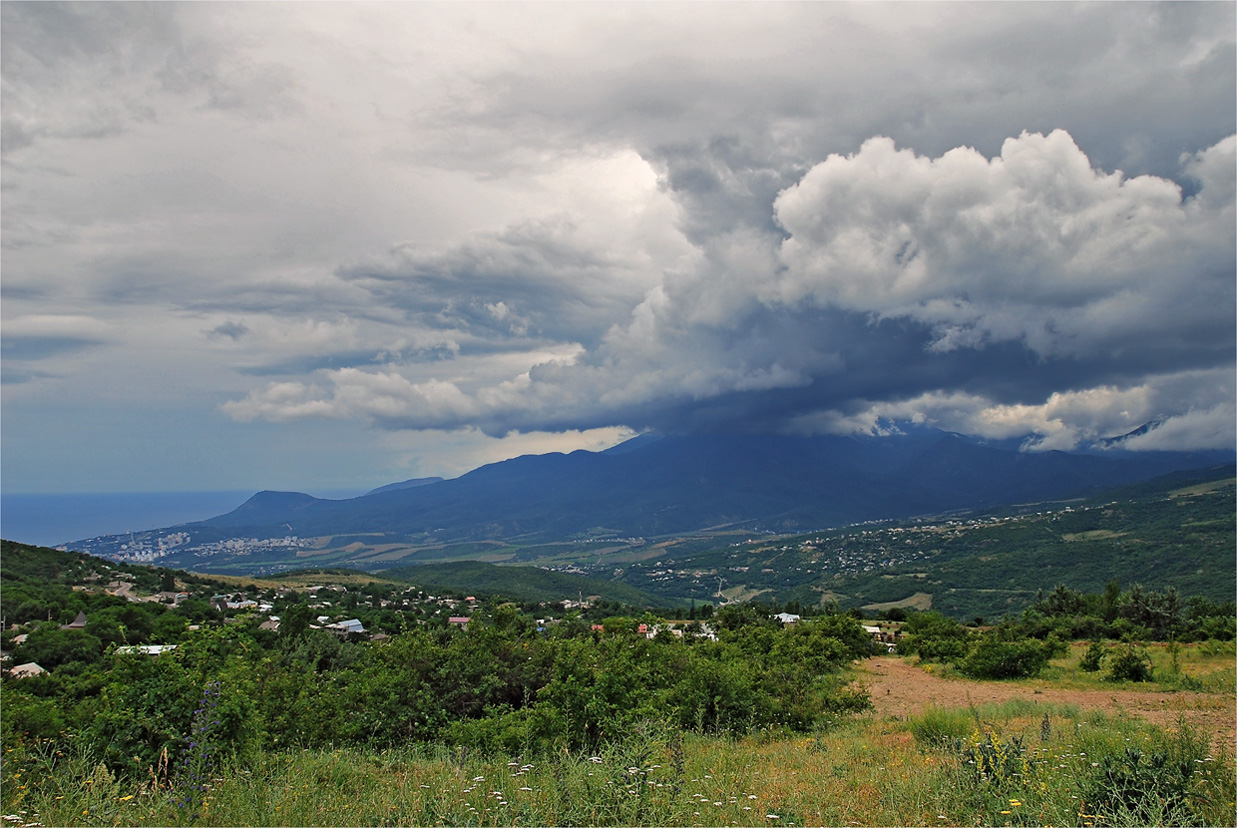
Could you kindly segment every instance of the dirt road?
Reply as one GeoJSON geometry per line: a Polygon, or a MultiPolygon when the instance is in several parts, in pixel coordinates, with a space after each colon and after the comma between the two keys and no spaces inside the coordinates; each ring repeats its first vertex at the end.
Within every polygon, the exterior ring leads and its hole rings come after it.
{"type": "Polygon", "coordinates": [[[1099,709],[1111,714],[1125,714],[1137,716],[1164,727],[1174,727],[1181,715],[1200,731],[1212,734],[1212,744],[1217,750],[1224,744],[1232,752],[1237,741],[1237,711],[1231,698],[1213,694],[1120,689],[1089,690],[1044,688],[1034,689],[1011,683],[940,678],[901,658],[883,656],[870,658],[860,666],[860,681],[868,686],[877,715],[903,717],[921,712],[930,707],[957,707],[1022,698],[1044,703],[1074,705],[1084,709],[1099,709]]]}

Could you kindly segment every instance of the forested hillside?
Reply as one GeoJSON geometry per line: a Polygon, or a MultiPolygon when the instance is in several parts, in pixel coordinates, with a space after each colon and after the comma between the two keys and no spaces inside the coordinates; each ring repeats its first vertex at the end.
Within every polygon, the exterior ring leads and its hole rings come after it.
{"type": "Polygon", "coordinates": [[[1044,504],[953,518],[860,526],[790,537],[750,535],[726,544],[675,556],[672,548],[657,559],[627,562],[621,574],[622,581],[662,595],[718,596],[749,599],[809,606],[835,601],[843,607],[936,609],[954,617],[995,619],[1020,612],[1034,600],[1037,593],[1062,583],[1097,593],[1111,580],[1228,601],[1237,592],[1236,549],[1233,521],[1237,503],[1232,475],[1224,469],[1220,474],[1182,474],[1088,500],[1044,504]]]}

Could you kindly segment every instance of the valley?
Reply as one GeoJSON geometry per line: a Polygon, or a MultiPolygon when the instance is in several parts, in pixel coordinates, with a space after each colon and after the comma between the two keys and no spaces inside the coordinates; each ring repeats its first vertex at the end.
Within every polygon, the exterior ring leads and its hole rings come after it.
{"type": "MultiPolygon", "coordinates": [[[[225,538],[219,528],[190,525],[120,539],[113,537],[74,543],[71,548],[108,558],[209,572],[262,576],[307,567],[349,567],[377,573],[412,573],[409,567],[450,564],[479,578],[485,567],[459,568],[465,562],[544,570],[566,576],[563,597],[574,597],[582,589],[570,587],[568,575],[635,589],[660,606],[750,600],[784,604],[884,610],[899,606],[938,610],[960,618],[993,618],[1022,609],[1041,591],[1063,582],[1098,591],[1110,579],[1224,600],[1232,592],[1232,561],[1236,554],[1230,516],[1237,510],[1232,466],[1177,473],[1083,498],[1018,505],[901,521],[874,521],[833,529],[791,534],[733,527],[651,537],[625,536],[606,528],[555,541],[522,537],[410,543],[380,532],[315,537],[225,538]]],[[[454,587],[475,591],[486,586],[449,577],[454,587]]]]}

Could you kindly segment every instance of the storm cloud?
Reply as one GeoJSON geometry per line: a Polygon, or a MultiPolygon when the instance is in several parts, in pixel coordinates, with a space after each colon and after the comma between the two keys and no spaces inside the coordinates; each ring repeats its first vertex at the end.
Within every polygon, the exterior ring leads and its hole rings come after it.
{"type": "Polygon", "coordinates": [[[179,458],[184,487],[300,486],[269,471],[307,467],[284,453],[332,442],[337,486],[367,488],[402,477],[448,474],[517,452],[597,446],[641,430],[884,433],[917,421],[1046,451],[1158,425],[1124,445],[1139,449],[1231,447],[1234,441],[1237,59],[1232,4],[243,4],[7,3],[1,7],[2,119],[5,471],[56,491],[72,474],[103,481],[146,473],[118,446],[154,434],[145,421],[188,422],[195,447],[149,448],[179,458]],[[49,462],[57,422],[98,453],[93,467],[49,462]],[[90,417],[63,401],[89,400],[90,417]]]}
{"type": "MultiPolygon", "coordinates": [[[[689,267],[667,276],[592,346],[536,365],[497,384],[476,386],[440,379],[418,384],[391,372],[345,369],[327,373],[328,387],[279,382],[227,407],[239,417],[367,416],[390,428],[447,428],[479,425],[493,434],[533,428],[585,428],[621,424],[632,428],[753,430],[875,429],[874,409],[887,418],[936,419],[935,411],[958,406],[979,411],[951,421],[973,432],[1009,432],[1015,421],[1041,448],[1142,424],[1137,418],[1195,416],[1232,398],[1186,400],[1153,393],[1157,404],[1125,405],[1122,417],[1096,415],[1112,396],[1157,387],[1174,378],[1231,366],[1233,350],[1235,215],[1232,182],[1237,175],[1232,137],[1184,159],[1183,172],[1198,181],[1193,196],[1169,179],[1098,171],[1066,132],[1011,137],[993,159],[964,146],[930,159],[877,136],[849,156],[831,155],[774,198],[771,224],[781,231],[725,230],[698,247],[689,267]]],[[[504,319],[442,316],[473,279],[497,292],[491,298],[518,296],[555,276],[564,260],[574,285],[605,277],[606,263],[562,252],[551,262],[540,237],[521,245],[504,240],[505,259],[469,248],[399,280],[415,296],[438,296],[443,322],[455,328],[493,327],[504,319]],[[517,290],[503,293],[500,275],[511,274],[517,290]],[[477,278],[476,261],[491,265],[490,277],[477,278]]],[[[581,294],[553,288],[538,306],[548,317],[580,300],[581,294]]],[[[601,333],[596,323],[574,341],[601,333]]]]}

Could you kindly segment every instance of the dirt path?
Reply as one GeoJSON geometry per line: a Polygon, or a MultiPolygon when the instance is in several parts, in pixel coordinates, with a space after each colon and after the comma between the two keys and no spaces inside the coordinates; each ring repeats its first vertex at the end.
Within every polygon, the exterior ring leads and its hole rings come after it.
{"type": "Polygon", "coordinates": [[[1100,709],[1109,713],[1135,715],[1161,726],[1174,727],[1181,715],[1201,731],[1212,734],[1212,745],[1217,749],[1226,744],[1231,753],[1237,740],[1237,711],[1231,698],[1213,694],[1116,689],[1091,690],[1046,688],[1037,689],[999,682],[939,678],[901,658],[884,656],[870,658],[860,666],[860,681],[868,686],[877,715],[903,717],[921,712],[930,707],[957,707],[1022,698],[1054,704],[1075,705],[1084,709],[1100,709]]]}

